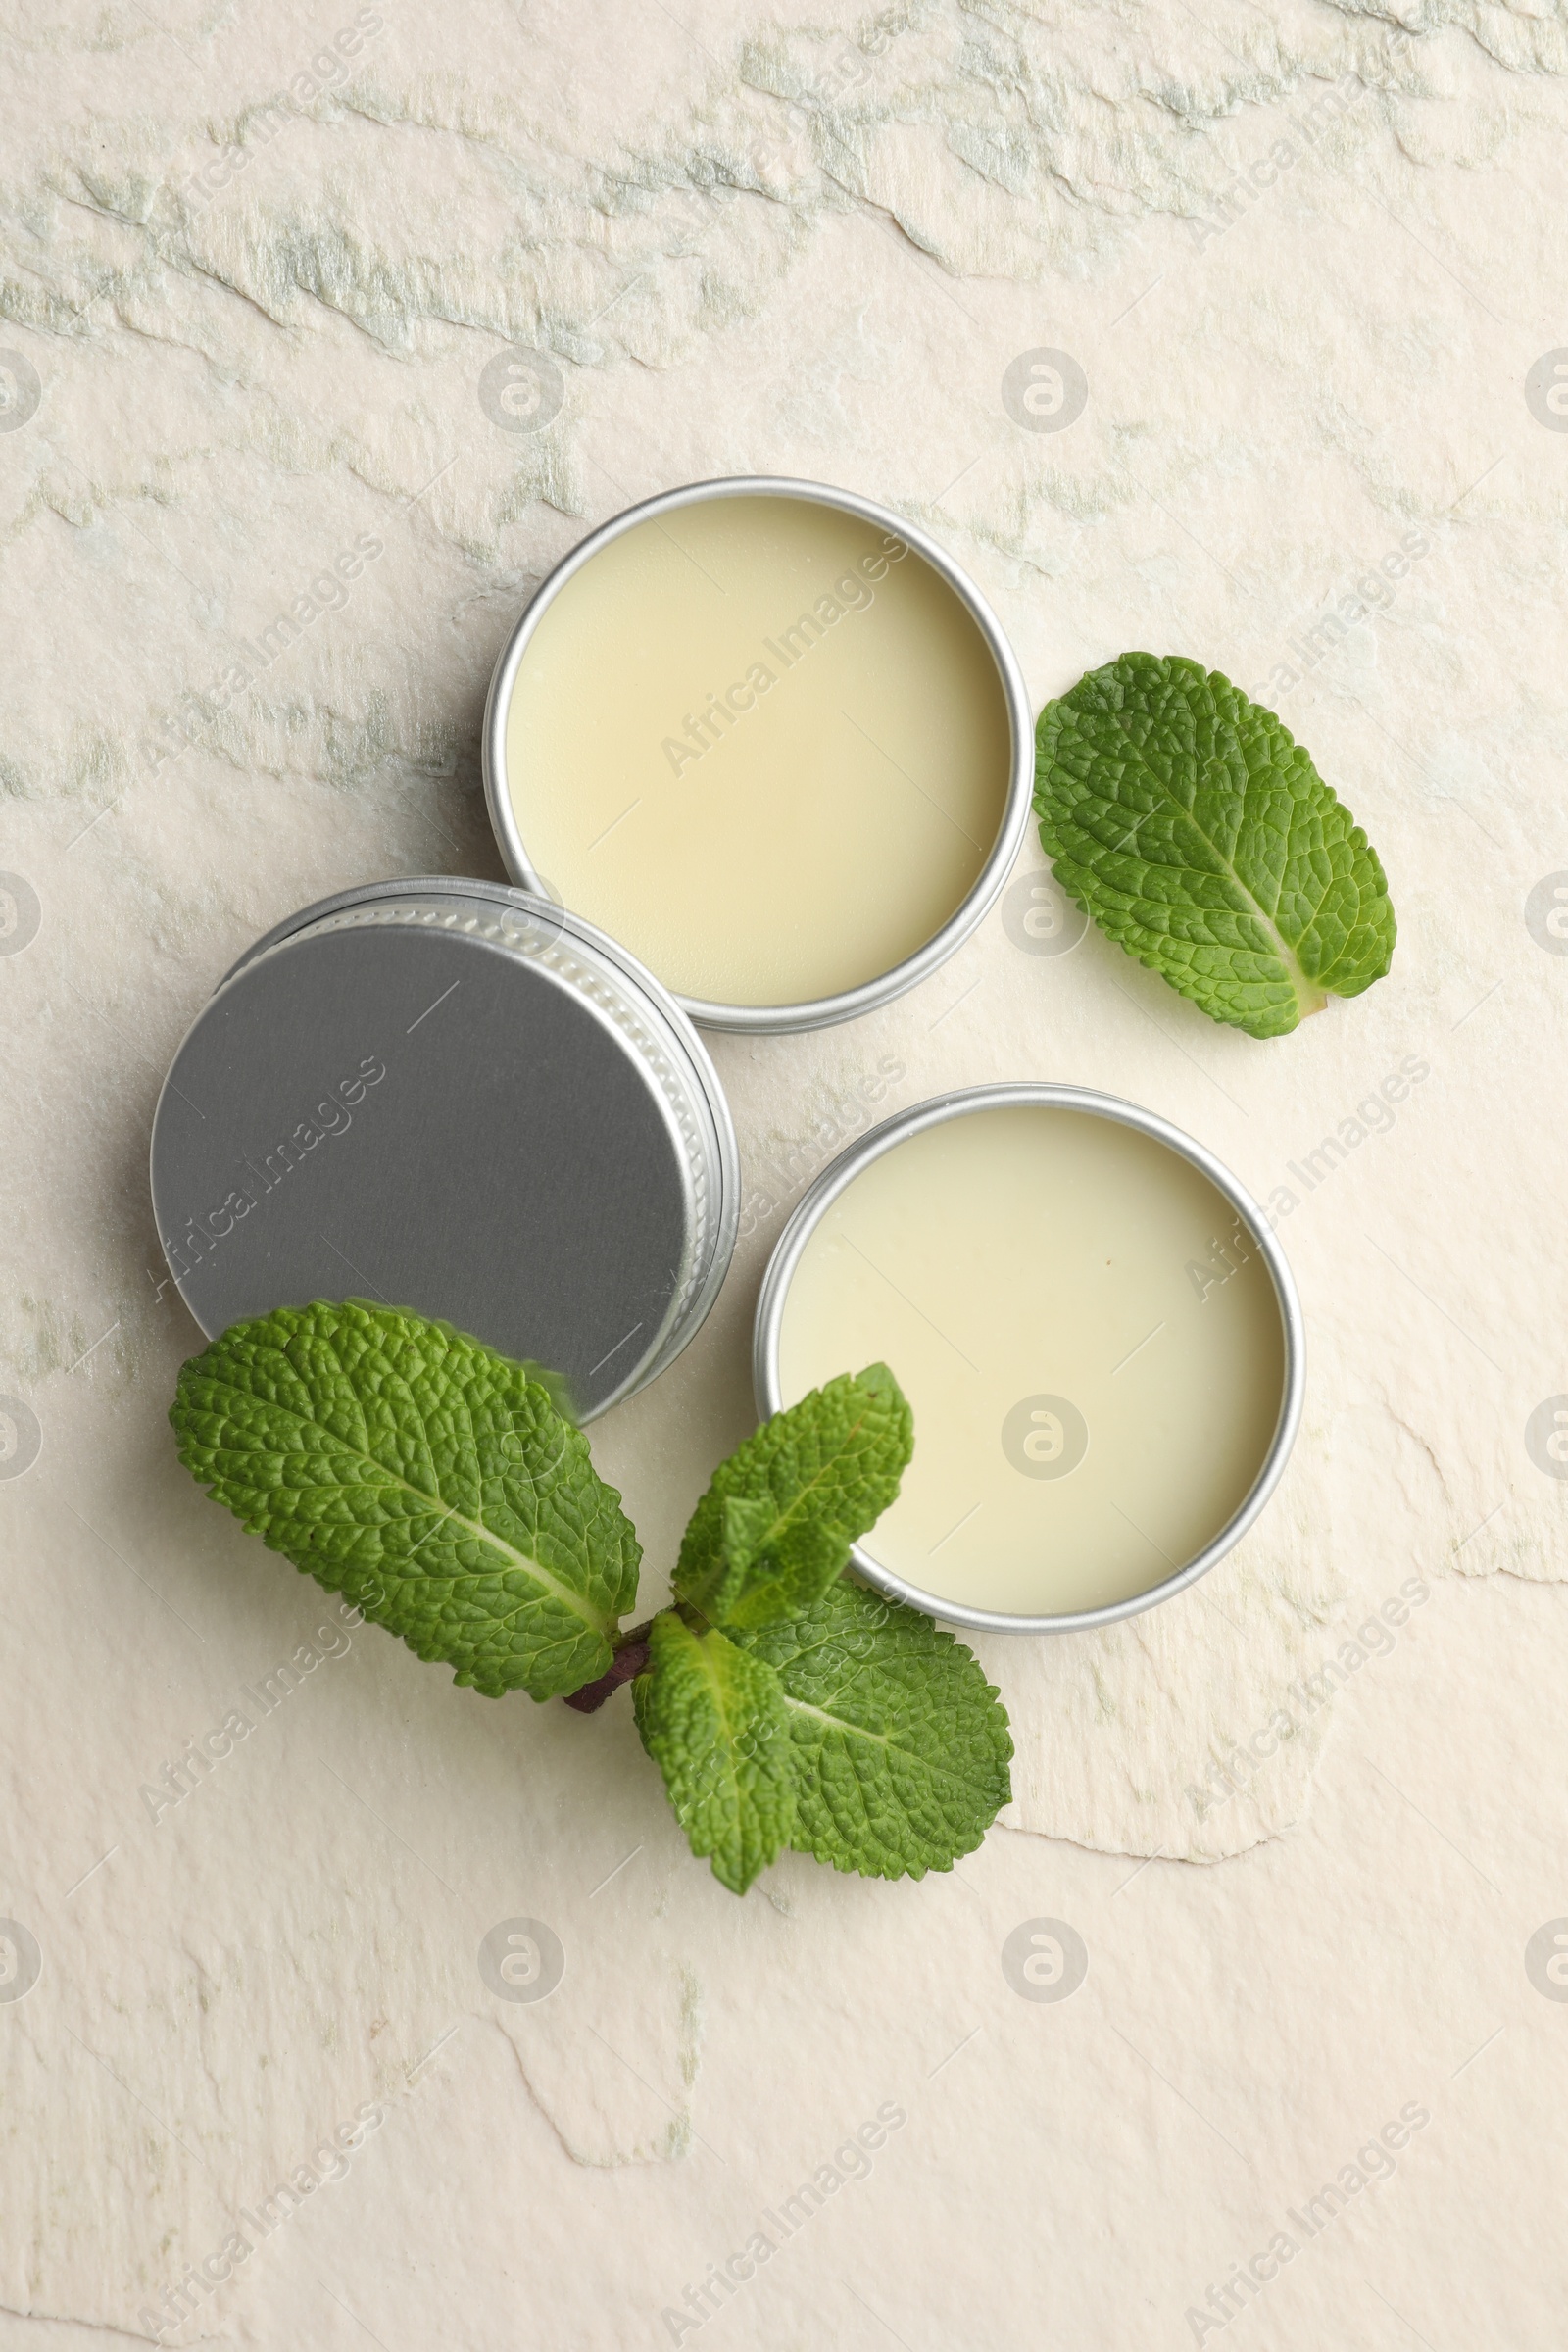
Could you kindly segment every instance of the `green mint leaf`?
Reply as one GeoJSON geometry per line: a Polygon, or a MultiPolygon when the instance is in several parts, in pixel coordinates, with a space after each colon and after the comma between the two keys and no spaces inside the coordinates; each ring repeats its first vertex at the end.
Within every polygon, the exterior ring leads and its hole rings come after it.
{"type": "Polygon", "coordinates": [[[843,1571],[852,1544],[893,1501],[912,1450],[912,1415],[888,1367],[877,1363],[857,1375],[842,1375],[767,1421],[716,1470],[687,1528],[673,1579],[677,1592],[716,1623],[743,1630],[772,1624],[811,1606],[843,1571]]]}
{"type": "Polygon", "coordinates": [[[747,1625],[772,1622],[808,1605],[842,1572],[848,1557],[848,1544],[837,1521],[825,1521],[798,1510],[787,1530],[780,1534],[778,1506],[768,1497],[728,1494],[722,1498],[722,1544],[726,1570],[720,1590],[731,1596],[722,1608],[715,1594],[713,1610],[724,1621],[747,1625]]]}
{"type": "Polygon", "coordinates": [[[695,1854],[710,1856],[713,1873],[730,1890],[742,1895],[761,1869],[789,1842],[796,1808],[795,1762],[782,1690],[770,1666],[739,1649],[718,1631],[697,1632],[668,1610],[655,1618],[650,1634],[650,1668],[633,1685],[635,1716],[644,1746],[660,1768],[672,1805],[695,1854]]]}
{"type": "Polygon", "coordinates": [[[1221,676],[1187,659],[1133,652],[1091,673],[1042,711],[1037,724],[1036,805],[1042,841],[1063,889],[1109,936],[1209,1015],[1259,1038],[1285,1034],[1333,996],[1353,997],[1389,971],[1396,929],[1383,867],[1367,839],[1279,718],[1221,676]]]}
{"type": "Polygon", "coordinates": [[[201,1485],[268,1544],[405,1641],[421,1658],[451,1662],[458,1681],[494,1697],[519,1686],[536,1699],[572,1691],[612,1664],[611,1632],[635,1595],[641,1551],[615,1493],[594,1473],[586,1442],[525,1369],[443,1323],[356,1300],[284,1309],[232,1327],[182,1369],[171,1414],[181,1459],[201,1485]]]}
{"type": "Polygon", "coordinates": [[[975,1848],[1010,1792],[1008,1763],[1013,1751],[1005,1711],[973,1655],[927,1616],[842,1580],[809,1612],[787,1623],[732,1637],[751,1659],[772,1667],[781,1685],[797,1769],[797,1815],[792,1844],[838,1869],[892,1879],[943,1869],[975,1848]]]}
{"type": "Polygon", "coordinates": [[[726,1494],[721,1497],[720,1540],[724,1557],[733,1569],[744,1569],[762,1551],[776,1521],[775,1507],[769,1497],[748,1495],[744,1494],[726,1494]]]}

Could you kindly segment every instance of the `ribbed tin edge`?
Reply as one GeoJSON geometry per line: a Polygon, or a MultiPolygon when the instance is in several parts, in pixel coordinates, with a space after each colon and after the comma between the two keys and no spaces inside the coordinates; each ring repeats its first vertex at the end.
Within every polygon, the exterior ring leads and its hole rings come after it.
{"type": "Polygon", "coordinates": [[[830,1026],[879,1007],[915,986],[948,959],[982,921],[1004,884],[1024,837],[1034,785],[1033,715],[1019,663],[990,606],[967,575],[934,539],[891,510],[849,490],[792,477],[743,476],[701,481],[664,492],[608,519],[569,553],[538,587],[498,658],[487,699],[481,738],[484,786],[491,820],[509,871],[527,891],[540,892],[543,882],[527,857],[506,778],[506,720],[512,690],[529,642],[550,601],[608,542],[640,523],[686,505],[726,497],[790,497],[841,509],[895,535],[925,560],[967,608],[997,663],[1008,714],[1011,748],[1008,790],[997,838],[976,881],[949,921],[909,958],[855,989],[815,1001],[786,1005],[734,1005],[679,996],[675,1000],[695,1022],[712,1029],[755,1034],[793,1033],[830,1026]]]}
{"type": "Polygon", "coordinates": [[[913,1134],[970,1112],[1006,1107],[1058,1107],[1100,1116],[1137,1130],[1176,1152],[1209,1179],[1245,1224],[1267,1266],[1279,1303],[1285,1349],[1285,1377],[1279,1415],[1258,1475],[1239,1509],[1207,1545],[1175,1574],[1146,1592],[1093,1610],[1033,1617],[968,1607],[906,1582],[856,1545],[851,1558],[858,1575],[876,1589],[946,1621],[980,1630],[1012,1633],[1058,1633],[1090,1630],[1134,1616],[1189,1588],[1232,1548],[1257,1518],[1281,1477],[1298,1427],[1304,1395],[1304,1329],[1299,1299],[1288,1263],[1259,1206],[1219,1159],[1194,1139],[1152,1111],[1118,1098],[1076,1087],[1022,1082],[953,1091],[899,1113],[850,1147],[824,1169],[801,1200],[776,1243],[763,1279],[754,1327],[753,1377],[759,1413],[765,1419],[780,1409],[779,1344],[788,1287],[807,1244],[828,1206],[866,1166],[913,1134]]]}
{"type": "Polygon", "coordinates": [[[357,886],[298,910],[255,942],[219,982],[215,998],[253,962],[312,936],[346,928],[399,923],[463,932],[493,950],[534,964],[573,996],[635,1055],[648,1074],[684,1168],[689,1229],[680,1284],[658,1332],[612,1394],[581,1416],[589,1422],[648,1384],[677,1356],[699,1330],[719,1292],[733,1252],[740,1208],[739,1158],[731,1116],[716,1071],[690,1021],[667,991],[616,942],[541,896],[466,877],[426,876],[357,886]]]}

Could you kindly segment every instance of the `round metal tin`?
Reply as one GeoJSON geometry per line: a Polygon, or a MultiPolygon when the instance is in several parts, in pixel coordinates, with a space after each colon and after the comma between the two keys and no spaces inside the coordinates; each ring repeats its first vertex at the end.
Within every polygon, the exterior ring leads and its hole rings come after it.
{"type": "Polygon", "coordinates": [[[507,773],[507,717],[514,683],[544,612],[566,584],[612,538],[683,506],[729,497],[778,497],[808,501],[842,510],[899,538],[922,558],[959,599],[978,626],[997,666],[1009,719],[1010,767],[1002,822],[982,869],[963,901],[941,928],[906,959],[857,988],[814,1001],[783,1004],[730,1004],[678,996],[675,1001],[701,1026],[744,1033],[788,1033],[831,1026],[885,1004],[932,973],[973,933],[1001,892],[1023,840],[1034,784],[1034,717],[1017,659],[989,605],[958,564],[933,538],[892,511],[852,491],[791,477],[742,476],[702,481],[667,491],[612,516],[573,549],[541,583],[503,649],[492,676],[482,730],[482,771],[491,820],[509,872],[527,891],[550,893],[530,861],[514,808],[507,773]]]}
{"type": "Polygon", "coordinates": [[[158,1101],[151,1146],[152,1197],[160,1237],[181,1296],[207,1336],[280,1305],[356,1296],[451,1322],[503,1351],[563,1375],[579,1417],[588,1420],[652,1380],[694,1336],[717,1294],[733,1250],[740,1193],[734,1132],[716,1074],[696,1033],[664,989],[615,943],[549,903],[502,885],[440,876],[368,884],[304,908],[260,940],[226,975],[182,1041],[158,1101]]]}
{"type": "Polygon", "coordinates": [[[1209,1180],[1245,1225],[1268,1270],[1279,1305],[1284,1348],[1284,1375],[1278,1419],[1260,1468],[1241,1506],[1208,1544],[1168,1578],[1146,1591],[1097,1609],[1047,1615],[1012,1614],[965,1606],[904,1581],[856,1544],[851,1563],[867,1585],[944,1620],[979,1630],[1033,1634],[1085,1631],[1134,1616],[1191,1586],[1234,1546],[1260,1514],[1281,1476],[1300,1422],[1305,1377],[1303,1321],[1294,1277],[1262,1211],[1230,1171],[1200,1144],[1156,1114],[1118,1098],[1080,1088],[1040,1083],[1017,1083],[957,1090],[912,1107],[880,1125],[829,1163],[803,1198],[775,1246],[762,1283],[754,1329],[753,1369],[758,1409],[764,1419],[780,1409],[779,1343],[787,1292],[805,1247],[824,1212],[865,1167],[915,1133],[971,1112],[1017,1106],[1044,1106],[1075,1110],[1131,1127],[1180,1154],[1209,1180]]]}

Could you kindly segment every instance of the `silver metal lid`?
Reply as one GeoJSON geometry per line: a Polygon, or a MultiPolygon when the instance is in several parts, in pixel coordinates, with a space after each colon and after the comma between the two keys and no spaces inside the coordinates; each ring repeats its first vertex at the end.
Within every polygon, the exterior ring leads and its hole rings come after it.
{"type": "Polygon", "coordinates": [[[180,1293],[207,1335],[280,1305],[358,1296],[447,1320],[502,1350],[563,1374],[585,1420],[645,1384],[688,1343],[716,1296],[733,1248],[740,1194],[734,1135],[715,1071],[674,1000],[624,951],[576,917],[507,886],[443,877],[370,884],[305,908],[258,942],[222,981],[179,1047],[159,1100],[151,1147],[152,1195],[160,1236],[180,1293]]]}

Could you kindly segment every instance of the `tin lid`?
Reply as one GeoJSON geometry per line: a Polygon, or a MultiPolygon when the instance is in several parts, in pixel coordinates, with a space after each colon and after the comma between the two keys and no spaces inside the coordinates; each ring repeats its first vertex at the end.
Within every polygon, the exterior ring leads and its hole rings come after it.
{"type": "Polygon", "coordinates": [[[575,917],[504,886],[441,878],[373,884],[302,910],[256,945],[222,982],[180,1045],[158,1103],[152,1139],[152,1193],[160,1236],[182,1297],[207,1335],[280,1305],[357,1296],[447,1320],[504,1351],[562,1373],[584,1419],[640,1386],[686,1345],[717,1292],[733,1246],[738,1200],[734,1139],[715,1073],[684,1015],[633,958],[575,917]]]}

